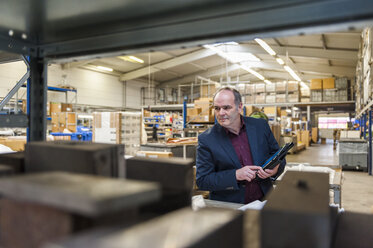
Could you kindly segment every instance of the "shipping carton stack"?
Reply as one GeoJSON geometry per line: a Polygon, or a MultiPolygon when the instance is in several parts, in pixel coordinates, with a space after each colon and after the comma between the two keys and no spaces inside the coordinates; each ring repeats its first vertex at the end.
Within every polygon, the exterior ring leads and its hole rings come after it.
{"type": "Polygon", "coordinates": [[[93,142],[107,143],[116,144],[125,144],[125,151],[126,155],[135,155],[138,150],[139,150],[141,142],[141,129],[139,128],[141,125],[141,112],[135,112],[134,113],[128,112],[101,112],[99,113],[93,113],[93,134],[92,138],[93,142]]]}
{"type": "Polygon", "coordinates": [[[322,102],[322,95],[323,83],[322,79],[311,79],[310,87],[311,91],[310,94],[311,98],[311,102],[322,102]]]}
{"type": "Polygon", "coordinates": [[[195,100],[194,103],[194,108],[187,109],[187,120],[188,122],[209,123],[214,122],[215,118],[214,115],[214,111],[212,107],[213,103],[211,98],[200,98],[199,100],[195,100]]]}
{"type": "Polygon", "coordinates": [[[313,143],[317,143],[318,141],[318,137],[319,139],[318,134],[318,128],[316,127],[314,128],[312,128],[312,141],[313,143]]]}
{"type": "Polygon", "coordinates": [[[215,85],[216,84],[209,84],[205,85],[201,85],[201,89],[200,96],[202,98],[207,98],[212,97],[214,93],[215,93],[217,89],[215,85]]]}
{"type": "Polygon", "coordinates": [[[52,132],[64,132],[66,128],[69,132],[76,132],[77,124],[77,117],[75,112],[72,112],[72,106],[71,104],[59,103],[52,103],[52,102],[49,104],[50,108],[50,113],[52,121],[52,132]]]}
{"type": "Polygon", "coordinates": [[[321,79],[311,79],[311,102],[320,102],[324,101],[328,102],[347,101],[348,99],[348,78],[325,78],[321,79]]]}

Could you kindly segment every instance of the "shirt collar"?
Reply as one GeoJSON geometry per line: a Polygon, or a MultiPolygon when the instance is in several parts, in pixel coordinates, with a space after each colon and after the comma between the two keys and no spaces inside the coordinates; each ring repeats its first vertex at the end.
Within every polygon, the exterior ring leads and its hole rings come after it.
{"type": "MultiPolygon", "coordinates": [[[[245,123],[243,119],[243,117],[244,116],[240,115],[240,120],[241,124],[239,134],[241,131],[241,130],[245,128],[245,123]]],[[[235,134],[231,132],[227,129],[227,128],[223,127],[227,135],[228,134],[235,134]]]]}

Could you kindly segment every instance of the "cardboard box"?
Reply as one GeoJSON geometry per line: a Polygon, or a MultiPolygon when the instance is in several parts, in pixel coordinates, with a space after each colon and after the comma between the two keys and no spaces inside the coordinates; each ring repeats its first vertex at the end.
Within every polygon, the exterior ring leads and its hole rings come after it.
{"type": "MultiPolygon", "coordinates": [[[[26,100],[22,100],[22,112],[26,114],[27,112],[27,101],[26,100]]],[[[48,116],[48,113],[47,114],[48,116]]]]}
{"type": "Polygon", "coordinates": [[[281,130],[281,126],[277,123],[273,123],[275,124],[271,124],[271,130],[277,142],[280,143],[281,130]]]}
{"type": "Polygon", "coordinates": [[[255,88],[256,93],[264,93],[265,91],[265,84],[257,84],[256,83],[255,88]]]}
{"type": "Polygon", "coordinates": [[[256,94],[255,99],[256,104],[264,104],[265,102],[265,95],[257,95],[256,94]]]}
{"type": "Polygon", "coordinates": [[[24,147],[26,143],[26,137],[25,137],[21,139],[11,139],[7,138],[3,139],[0,139],[0,144],[1,144],[8,147],[14,151],[24,151],[24,147]]]}
{"type": "Polygon", "coordinates": [[[317,143],[318,141],[318,128],[312,128],[312,135],[311,133],[312,137],[312,141],[313,143],[317,143]]]}
{"type": "Polygon", "coordinates": [[[61,112],[61,103],[55,103],[51,102],[50,105],[50,112],[52,113],[56,113],[61,112]]]}
{"type": "Polygon", "coordinates": [[[319,90],[323,89],[323,80],[321,79],[311,79],[310,88],[312,90],[319,90]]]}
{"type": "Polygon", "coordinates": [[[266,115],[275,115],[280,116],[281,110],[281,108],[279,107],[265,107],[264,106],[263,111],[266,115]]]}
{"type": "Polygon", "coordinates": [[[172,152],[165,152],[149,151],[138,151],[136,154],[136,156],[142,157],[157,158],[168,158],[173,157],[173,156],[172,152]]]}
{"type": "Polygon", "coordinates": [[[286,101],[286,95],[284,94],[277,94],[276,97],[276,103],[285,103],[286,101]]]}
{"type": "Polygon", "coordinates": [[[284,82],[279,82],[277,83],[276,84],[276,91],[279,92],[279,91],[284,92],[286,91],[286,83],[284,82]]]}
{"type": "Polygon", "coordinates": [[[267,95],[266,98],[266,103],[275,103],[276,101],[276,96],[274,95],[267,95]]]}
{"type": "Polygon", "coordinates": [[[204,98],[205,97],[211,97],[215,94],[216,90],[216,88],[214,84],[209,84],[211,85],[203,85],[201,86],[201,90],[200,94],[201,93],[200,97],[204,98]]]}
{"type": "Polygon", "coordinates": [[[309,141],[310,143],[309,134],[309,130],[302,130],[301,133],[301,139],[302,143],[306,145],[306,147],[309,147],[309,141]]]}
{"type": "Polygon", "coordinates": [[[187,116],[191,116],[190,117],[199,115],[202,111],[202,109],[200,108],[188,108],[187,111],[187,116]]]}
{"type": "Polygon", "coordinates": [[[325,78],[322,80],[323,88],[324,89],[334,89],[335,87],[335,79],[333,78],[325,78]]]}
{"type": "Polygon", "coordinates": [[[287,85],[288,91],[298,91],[299,89],[299,83],[295,81],[289,81],[287,85]]]}
{"type": "Polygon", "coordinates": [[[297,94],[288,94],[288,102],[294,103],[295,102],[299,102],[299,95],[297,94]]]}
{"type": "Polygon", "coordinates": [[[72,112],[72,104],[62,103],[61,104],[61,112],[72,112]]]}
{"type": "Polygon", "coordinates": [[[151,112],[149,111],[144,109],[143,112],[143,116],[146,117],[151,117],[151,112]]]}

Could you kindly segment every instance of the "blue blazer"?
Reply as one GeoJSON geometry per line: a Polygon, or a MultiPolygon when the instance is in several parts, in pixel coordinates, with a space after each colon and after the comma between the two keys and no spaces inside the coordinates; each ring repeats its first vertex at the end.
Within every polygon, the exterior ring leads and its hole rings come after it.
{"type": "MultiPolygon", "coordinates": [[[[237,155],[232,144],[227,135],[224,128],[217,123],[211,128],[199,135],[198,142],[196,164],[197,169],[196,176],[196,182],[199,189],[202,190],[210,191],[210,199],[215,200],[239,203],[244,203],[245,192],[245,188],[244,184],[237,181],[235,174],[236,170],[242,168],[237,155]]],[[[246,130],[254,164],[260,166],[272,155],[279,149],[279,145],[275,139],[266,120],[262,119],[257,119],[250,117],[242,117],[246,125],[246,130]]],[[[283,171],[286,163],[286,160],[282,161],[277,173],[272,179],[268,178],[264,180],[260,180],[260,186],[265,196],[272,187],[272,180],[276,179],[283,171]]]]}

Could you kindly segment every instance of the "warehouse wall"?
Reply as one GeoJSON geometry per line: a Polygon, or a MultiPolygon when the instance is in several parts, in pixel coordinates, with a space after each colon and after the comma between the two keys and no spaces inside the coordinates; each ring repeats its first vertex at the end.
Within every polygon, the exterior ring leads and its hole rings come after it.
{"type": "MultiPolygon", "coordinates": [[[[50,65],[48,68],[48,86],[60,86],[64,84],[72,86],[78,89],[77,100],[78,104],[96,105],[114,107],[141,108],[141,97],[140,88],[146,86],[145,83],[134,81],[130,81],[126,83],[126,86],[118,80],[118,77],[106,74],[77,68],[71,68],[64,70],[62,70],[60,65],[50,65]]],[[[22,77],[26,71],[26,67],[23,62],[12,62],[14,63],[0,64],[0,97],[4,97],[14,86],[17,81],[22,77]]],[[[61,93],[48,91],[48,101],[57,102],[65,102],[65,94],[61,93]]],[[[19,98],[26,99],[26,90],[24,88],[19,90],[19,98]]],[[[75,96],[75,93],[68,92],[68,102],[72,102],[75,96]]]]}

